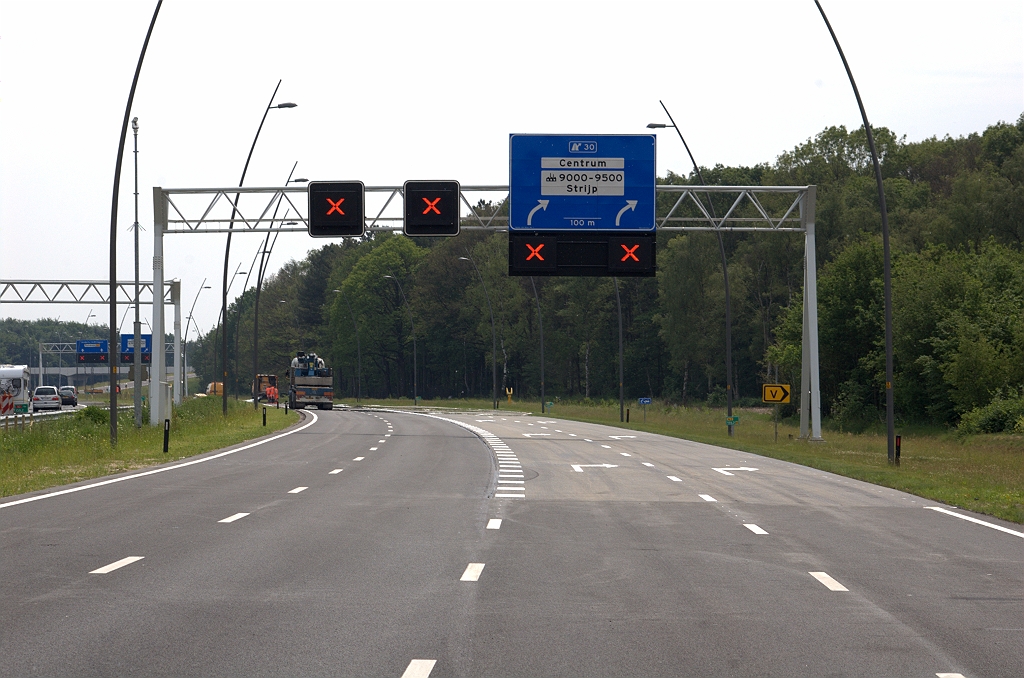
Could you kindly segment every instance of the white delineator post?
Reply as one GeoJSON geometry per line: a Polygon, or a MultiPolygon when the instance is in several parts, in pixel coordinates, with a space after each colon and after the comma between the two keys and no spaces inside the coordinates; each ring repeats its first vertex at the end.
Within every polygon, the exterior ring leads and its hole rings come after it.
{"type": "Polygon", "coordinates": [[[819,367],[818,318],[817,310],[815,225],[816,186],[807,186],[800,208],[801,219],[805,235],[805,252],[802,347],[800,438],[815,442],[822,442],[819,367]]]}

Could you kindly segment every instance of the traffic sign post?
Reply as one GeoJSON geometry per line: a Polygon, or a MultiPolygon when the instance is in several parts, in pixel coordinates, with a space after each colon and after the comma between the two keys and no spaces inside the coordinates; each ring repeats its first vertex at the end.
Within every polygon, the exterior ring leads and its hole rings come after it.
{"type": "Polygon", "coordinates": [[[349,182],[310,182],[307,187],[309,206],[308,232],[311,237],[330,237],[363,236],[365,223],[364,208],[364,198],[365,188],[363,183],[358,181],[349,182]]]}
{"type": "MultiPolygon", "coordinates": [[[[124,364],[134,363],[134,334],[120,334],[120,362],[124,364]]],[[[141,337],[141,362],[144,364],[152,364],[152,334],[143,334],[141,337]]]]}
{"type": "Polygon", "coordinates": [[[403,188],[404,198],[404,233],[409,236],[457,236],[460,231],[460,211],[459,202],[461,191],[459,181],[406,181],[403,188]]]}
{"type": "Polygon", "coordinates": [[[109,340],[76,340],[76,361],[80,364],[108,364],[109,358],[109,340]]]}
{"type": "Polygon", "coordinates": [[[510,138],[509,237],[509,275],[634,276],[653,276],[655,269],[655,137],[651,135],[530,135],[512,134],[510,138]]]}
{"type": "Polygon", "coordinates": [[[762,389],[762,399],[764,403],[774,403],[774,438],[777,443],[778,436],[779,404],[790,403],[791,388],[789,384],[763,384],[762,389]]]}
{"type": "Polygon", "coordinates": [[[638,403],[643,407],[643,417],[645,423],[646,421],[646,406],[652,403],[652,399],[648,397],[642,397],[638,399],[638,403]]]}

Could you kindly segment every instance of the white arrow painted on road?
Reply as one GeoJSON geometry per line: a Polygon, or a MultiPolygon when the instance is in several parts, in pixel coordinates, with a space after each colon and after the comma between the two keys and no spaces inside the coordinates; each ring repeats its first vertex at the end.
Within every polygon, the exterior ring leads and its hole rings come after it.
{"type": "Polygon", "coordinates": [[[582,473],[584,468],[588,467],[605,468],[615,468],[619,465],[606,464],[575,465],[571,465],[574,471],[582,473]]]}
{"type": "MultiPolygon", "coordinates": [[[[538,210],[542,210],[546,211],[547,207],[549,203],[549,200],[538,200],[538,205],[536,206],[529,212],[527,220],[527,226],[532,225],[532,217],[538,210]]],[[[618,219],[615,224],[618,225],[618,219]]]]}
{"type": "MultiPolygon", "coordinates": [[[[639,201],[633,200],[627,200],[627,205],[620,210],[617,214],[615,221],[615,226],[620,226],[620,219],[624,212],[628,210],[634,210],[639,201]]],[[[528,223],[529,226],[529,220],[528,223]]]]}
{"type": "Polygon", "coordinates": [[[550,436],[552,434],[544,433],[545,434],[536,433],[532,434],[524,433],[523,435],[526,437],[546,436],[550,436]]]}
{"type": "Polygon", "coordinates": [[[739,467],[735,468],[727,467],[721,468],[714,468],[712,469],[724,475],[733,476],[731,475],[735,475],[729,471],[757,471],[757,468],[745,467],[739,467]]]}
{"type": "Polygon", "coordinates": [[[609,438],[613,439],[618,440],[626,438],[636,438],[636,436],[632,435],[620,435],[618,436],[609,436],[609,438]]]}

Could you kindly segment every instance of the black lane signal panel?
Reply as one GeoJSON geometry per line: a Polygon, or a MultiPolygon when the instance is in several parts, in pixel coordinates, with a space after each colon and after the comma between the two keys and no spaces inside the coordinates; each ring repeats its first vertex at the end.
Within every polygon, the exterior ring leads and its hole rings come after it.
{"type": "Polygon", "coordinates": [[[460,185],[458,181],[415,181],[411,180],[404,183],[404,233],[409,236],[457,236],[460,231],[460,185]]]}
{"type": "Polygon", "coordinates": [[[599,276],[650,277],[656,274],[656,239],[654,233],[579,231],[538,231],[533,233],[517,230],[509,235],[509,276],[599,276]]]}
{"type": "Polygon", "coordinates": [[[313,237],[329,237],[362,236],[364,232],[365,221],[364,214],[364,194],[365,188],[363,182],[310,182],[307,188],[309,204],[308,234],[313,237]]]}

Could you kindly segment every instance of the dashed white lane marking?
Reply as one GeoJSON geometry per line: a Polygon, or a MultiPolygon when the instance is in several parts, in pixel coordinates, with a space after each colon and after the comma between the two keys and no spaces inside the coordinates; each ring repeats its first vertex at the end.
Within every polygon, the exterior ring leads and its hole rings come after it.
{"type": "Polygon", "coordinates": [[[670,475],[666,477],[675,482],[682,482],[681,479],[675,476],[670,475]]]}
{"type": "Polygon", "coordinates": [[[576,434],[570,434],[572,433],[568,434],[569,436],[573,437],[577,437],[576,434]]]}
{"type": "Polygon", "coordinates": [[[353,461],[361,461],[365,459],[366,458],[361,456],[353,459],[353,461]]]}
{"type": "Polygon", "coordinates": [[[1024,533],[1012,530],[1005,527],[951,511],[940,507],[926,506],[925,508],[929,510],[933,510],[994,529],[1023,538],[1024,538],[1024,533]]]}
{"type": "Polygon", "coordinates": [[[313,419],[306,424],[292,430],[227,451],[178,464],[168,466],[76,487],[3,503],[0,503],[0,509],[76,492],[156,474],[178,469],[202,463],[256,447],[268,443],[304,430],[318,421],[318,416],[311,412],[305,412],[313,419]]]}
{"type": "Polygon", "coordinates": [[[401,678],[428,678],[437,660],[417,659],[413,659],[410,663],[401,678]]]}
{"type": "MultiPolygon", "coordinates": [[[[384,434],[385,436],[385,438],[392,436],[391,435],[389,432],[388,434],[384,434]]],[[[382,440],[381,442],[383,442],[382,440]]]]}
{"type": "Polygon", "coordinates": [[[231,523],[244,517],[250,515],[250,513],[237,513],[233,515],[219,521],[219,523],[231,523]]]}
{"type": "Polygon", "coordinates": [[[936,673],[937,678],[966,678],[960,673],[936,673]]]}
{"type": "Polygon", "coordinates": [[[744,524],[744,527],[748,528],[752,533],[759,535],[767,535],[768,533],[767,531],[755,524],[744,524]]]}
{"type": "Polygon", "coordinates": [[[562,433],[562,431],[560,430],[555,429],[555,432],[562,433]]]}
{"type": "Polygon", "coordinates": [[[145,559],[141,556],[130,556],[117,561],[103,567],[97,569],[90,572],[90,574],[106,574],[130,564],[145,559]]]}
{"type": "Polygon", "coordinates": [[[708,502],[718,502],[715,498],[710,495],[704,494],[699,494],[698,496],[704,500],[708,502]]]}
{"type": "Polygon", "coordinates": [[[584,438],[585,441],[588,442],[593,442],[593,440],[592,439],[588,439],[584,438]]]}
{"type": "Polygon", "coordinates": [[[623,452],[620,452],[620,455],[627,457],[633,456],[631,454],[623,452]]]}
{"type": "Polygon", "coordinates": [[[344,470],[339,468],[340,469],[335,469],[329,472],[329,474],[337,474],[342,472],[344,470]]]}
{"type": "Polygon", "coordinates": [[[467,567],[460,579],[460,581],[478,581],[485,566],[485,563],[470,563],[467,567]]]}
{"type": "Polygon", "coordinates": [[[309,488],[305,486],[301,486],[293,489],[287,493],[296,494],[300,493],[305,490],[309,488]]]}
{"type": "Polygon", "coordinates": [[[611,449],[611,446],[602,444],[601,446],[602,448],[611,449]]]}
{"type": "Polygon", "coordinates": [[[495,493],[493,496],[497,498],[525,498],[525,494],[503,493],[495,493]]]}
{"type": "Polygon", "coordinates": [[[380,439],[382,440],[378,440],[378,443],[384,443],[387,441],[384,439],[380,439]]]}
{"type": "Polygon", "coordinates": [[[644,466],[653,468],[654,466],[654,464],[646,462],[642,462],[642,463],[644,466]]]}
{"type": "Polygon", "coordinates": [[[844,592],[849,590],[825,572],[808,572],[812,576],[825,586],[831,591],[844,592]]]}
{"type": "Polygon", "coordinates": [[[489,519],[485,529],[499,530],[501,526],[502,519],[489,519]]]}
{"type": "Polygon", "coordinates": [[[379,449],[376,447],[371,447],[370,446],[369,451],[376,451],[379,449]]]}

